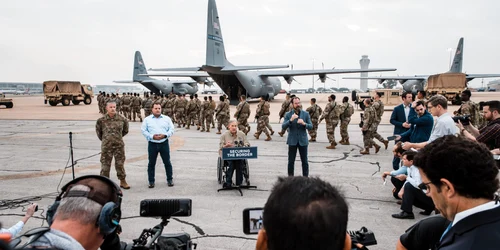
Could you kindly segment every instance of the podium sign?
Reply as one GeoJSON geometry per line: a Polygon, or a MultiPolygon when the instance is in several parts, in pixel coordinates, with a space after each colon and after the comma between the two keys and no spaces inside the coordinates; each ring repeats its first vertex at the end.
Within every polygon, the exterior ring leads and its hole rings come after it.
{"type": "Polygon", "coordinates": [[[256,159],[257,157],[257,147],[232,147],[230,148],[222,148],[222,159],[225,160],[233,160],[252,159],[256,159]]]}

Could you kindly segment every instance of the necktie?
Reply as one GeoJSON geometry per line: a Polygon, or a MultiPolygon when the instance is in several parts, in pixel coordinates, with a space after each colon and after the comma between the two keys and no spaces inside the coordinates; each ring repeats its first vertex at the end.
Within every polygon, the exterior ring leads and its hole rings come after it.
{"type": "Polygon", "coordinates": [[[442,240],[446,234],[450,229],[451,228],[453,223],[450,223],[449,225],[443,233],[440,239],[441,242],[442,240]]]}

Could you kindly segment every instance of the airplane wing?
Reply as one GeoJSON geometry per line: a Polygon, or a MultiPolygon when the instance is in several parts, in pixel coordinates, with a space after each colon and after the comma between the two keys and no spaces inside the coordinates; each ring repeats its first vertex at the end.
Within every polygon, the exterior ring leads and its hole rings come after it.
{"type": "Polygon", "coordinates": [[[388,71],[394,71],[397,69],[393,68],[383,68],[379,69],[365,69],[367,70],[359,69],[341,69],[319,70],[291,70],[269,71],[259,71],[259,75],[262,76],[284,76],[282,77],[291,76],[314,75],[340,74],[349,73],[373,72],[388,71]]]}
{"type": "Polygon", "coordinates": [[[475,78],[485,78],[500,77],[500,74],[466,74],[466,76],[467,80],[471,80],[475,78]]]}
{"type": "Polygon", "coordinates": [[[201,67],[188,67],[184,68],[149,68],[148,71],[200,71],[201,69],[201,67]]]}
{"type": "Polygon", "coordinates": [[[222,71],[221,72],[243,71],[254,70],[268,69],[287,68],[290,66],[286,65],[281,65],[263,66],[235,66],[229,65],[231,66],[226,66],[220,70],[222,71]]]}
{"type": "Polygon", "coordinates": [[[191,73],[157,73],[149,74],[151,73],[145,74],[139,74],[139,76],[150,76],[163,77],[161,76],[170,77],[210,77],[207,73],[201,72],[195,72],[191,73]]]}
{"type": "Polygon", "coordinates": [[[402,81],[411,80],[427,80],[428,76],[424,75],[419,75],[417,76],[388,76],[370,77],[344,77],[341,79],[358,79],[377,80],[398,80],[402,81]]]}
{"type": "Polygon", "coordinates": [[[115,83],[139,83],[134,81],[128,80],[118,80],[116,81],[112,81],[115,83]]]}

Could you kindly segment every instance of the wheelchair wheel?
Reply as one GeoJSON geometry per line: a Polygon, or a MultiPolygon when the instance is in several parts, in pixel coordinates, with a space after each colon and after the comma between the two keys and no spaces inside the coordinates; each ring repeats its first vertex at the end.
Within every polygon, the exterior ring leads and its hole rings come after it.
{"type": "Polygon", "coordinates": [[[222,167],[223,162],[221,158],[221,157],[218,158],[217,169],[217,173],[218,183],[221,184],[222,182],[222,169],[223,165],[222,167]]]}
{"type": "Polygon", "coordinates": [[[244,161],[244,165],[242,171],[243,172],[243,176],[245,179],[245,181],[248,187],[250,185],[249,174],[249,168],[248,161],[246,158],[244,161]]]}

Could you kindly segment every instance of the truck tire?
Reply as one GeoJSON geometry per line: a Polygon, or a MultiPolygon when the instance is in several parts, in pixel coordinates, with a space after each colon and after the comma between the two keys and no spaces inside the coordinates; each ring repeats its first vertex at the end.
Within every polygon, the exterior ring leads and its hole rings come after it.
{"type": "Polygon", "coordinates": [[[72,103],[75,105],[79,105],[80,101],[78,100],[72,100],[72,103]]]}
{"type": "Polygon", "coordinates": [[[86,96],[84,100],[84,104],[86,105],[90,105],[92,102],[92,98],[91,100],[90,96],[86,96]]]}
{"type": "Polygon", "coordinates": [[[69,106],[70,104],[70,100],[67,98],[63,98],[62,101],[62,105],[65,106],[69,106]]]}
{"type": "Polygon", "coordinates": [[[13,103],[11,102],[12,103],[7,103],[6,106],[6,108],[13,108],[13,103]]]}
{"type": "Polygon", "coordinates": [[[49,104],[52,106],[56,106],[58,103],[59,102],[55,101],[49,100],[49,104]]]}

